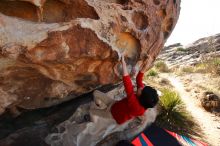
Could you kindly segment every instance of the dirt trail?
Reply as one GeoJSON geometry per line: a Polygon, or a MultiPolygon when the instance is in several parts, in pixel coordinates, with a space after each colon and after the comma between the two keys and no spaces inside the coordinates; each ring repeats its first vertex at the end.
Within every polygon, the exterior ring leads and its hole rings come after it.
{"type": "Polygon", "coordinates": [[[215,116],[215,115],[208,112],[203,109],[200,105],[198,100],[194,97],[192,95],[189,90],[188,93],[186,89],[186,88],[180,78],[180,77],[174,75],[168,74],[160,74],[160,77],[168,79],[175,88],[179,93],[182,99],[186,106],[186,108],[192,115],[195,118],[205,134],[206,139],[211,145],[216,146],[220,146],[220,117],[215,116]]]}

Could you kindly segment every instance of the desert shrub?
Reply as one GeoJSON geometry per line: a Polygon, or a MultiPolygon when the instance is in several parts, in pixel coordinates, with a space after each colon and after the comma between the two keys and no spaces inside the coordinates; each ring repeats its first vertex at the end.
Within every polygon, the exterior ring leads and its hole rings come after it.
{"type": "Polygon", "coordinates": [[[171,72],[177,75],[181,76],[183,74],[181,70],[181,68],[178,64],[177,66],[171,68],[170,71],[171,72]]]}
{"type": "Polygon", "coordinates": [[[157,118],[156,122],[159,126],[184,135],[190,136],[194,135],[198,136],[202,136],[199,134],[200,130],[199,126],[194,122],[192,117],[191,116],[186,110],[185,106],[180,97],[178,93],[170,89],[163,89],[162,91],[162,95],[159,102],[160,112],[157,118]]]}
{"type": "Polygon", "coordinates": [[[158,71],[163,72],[169,72],[169,69],[166,63],[162,61],[158,61],[157,63],[156,61],[155,67],[158,71]]]}
{"type": "Polygon", "coordinates": [[[158,72],[156,70],[152,69],[147,72],[147,76],[157,76],[158,74],[158,72]]]}
{"type": "Polygon", "coordinates": [[[203,63],[198,63],[195,67],[195,72],[204,73],[210,73],[216,75],[220,75],[220,58],[212,58],[214,59],[210,59],[202,62],[203,63]]]}
{"type": "Polygon", "coordinates": [[[216,66],[220,66],[220,58],[214,58],[213,60],[213,64],[216,66]]]}
{"type": "Polygon", "coordinates": [[[200,63],[196,64],[194,68],[194,72],[201,73],[208,73],[208,67],[206,63],[200,63]]]}
{"type": "Polygon", "coordinates": [[[186,67],[182,67],[181,70],[182,72],[187,73],[193,73],[194,72],[194,68],[192,66],[188,66],[186,67]]]}
{"type": "Polygon", "coordinates": [[[220,75],[220,58],[214,58],[212,61],[213,66],[212,70],[212,74],[213,73],[216,75],[220,75]]]}
{"type": "Polygon", "coordinates": [[[182,47],[179,47],[175,50],[182,52],[186,52],[187,50],[182,47]]]}
{"type": "Polygon", "coordinates": [[[159,80],[159,84],[162,85],[171,85],[171,84],[169,80],[165,78],[162,78],[159,80]]]}

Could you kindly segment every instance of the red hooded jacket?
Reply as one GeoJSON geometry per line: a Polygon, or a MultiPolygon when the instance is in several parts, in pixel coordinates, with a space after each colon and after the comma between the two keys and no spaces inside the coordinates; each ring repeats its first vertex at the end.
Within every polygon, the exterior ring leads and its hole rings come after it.
{"type": "MultiPolygon", "coordinates": [[[[133,86],[129,75],[125,76],[123,76],[123,81],[127,97],[122,99],[123,100],[118,101],[112,105],[111,110],[111,114],[118,124],[122,124],[127,121],[135,117],[143,115],[145,111],[144,107],[140,105],[139,100],[138,102],[137,96],[134,92],[133,86]]],[[[139,72],[136,78],[137,88],[143,88],[144,86],[144,84],[142,82],[143,77],[143,73],[141,72],[139,72]]]]}

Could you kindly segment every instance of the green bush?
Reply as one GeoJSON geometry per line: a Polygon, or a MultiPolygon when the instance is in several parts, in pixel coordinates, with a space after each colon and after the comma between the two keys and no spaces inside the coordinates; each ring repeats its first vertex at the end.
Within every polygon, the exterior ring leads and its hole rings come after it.
{"type": "Polygon", "coordinates": [[[171,124],[175,124],[173,123],[179,124],[177,125],[183,124],[185,118],[186,118],[186,114],[185,110],[184,105],[179,96],[177,92],[168,89],[164,89],[162,92],[163,94],[160,98],[160,104],[163,109],[162,112],[164,113],[161,115],[166,115],[166,121],[167,119],[170,123],[171,124]]]}
{"type": "Polygon", "coordinates": [[[147,72],[147,76],[157,76],[159,74],[153,69],[152,69],[147,72]]]}
{"type": "Polygon", "coordinates": [[[186,110],[184,104],[181,99],[178,93],[170,89],[163,89],[162,91],[162,95],[159,102],[160,112],[158,116],[156,121],[157,125],[162,126],[160,127],[166,128],[177,133],[189,136],[195,135],[198,136],[202,136],[198,133],[200,132],[199,127],[193,120],[189,113],[186,110]]]}
{"type": "Polygon", "coordinates": [[[162,61],[159,61],[155,63],[155,67],[158,71],[163,72],[169,72],[169,69],[166,63],[162,61]]]}

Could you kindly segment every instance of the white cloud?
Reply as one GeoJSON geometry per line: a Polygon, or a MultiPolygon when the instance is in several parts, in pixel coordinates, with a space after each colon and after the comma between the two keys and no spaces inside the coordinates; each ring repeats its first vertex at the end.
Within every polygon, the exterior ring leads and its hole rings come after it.
{"type": "Polygon", "coordinates": [[[179,19],[175,28],[168,40],[166,44],[167,45],[180,42],[184,45],[186,45],[200,38],[215,34],[220,33],[220,0],[182,0],[181,3],[181,10],[179,19]]]}

